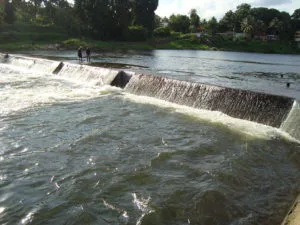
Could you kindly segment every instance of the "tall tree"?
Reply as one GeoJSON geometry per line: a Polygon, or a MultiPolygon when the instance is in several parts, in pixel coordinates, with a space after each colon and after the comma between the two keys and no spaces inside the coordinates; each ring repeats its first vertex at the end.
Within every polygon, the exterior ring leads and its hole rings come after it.
{"type": "Polygon", "coordinates": [[[179,15],[181,14],[175,15],[174,14],[170,16],[169,21],[169,26],[171,30],[178,32],[187,33],[189,32],[190,20],[188,16],[184,15],[179,15]]]}
{"type": "Polygon", "coordinates": [[[236,29],[235,30],[236,24],[236,17],[235,13],[231,10],[227,12],[226,12],[222,19],[220,21],[220,26],[223,32],[224,31],[235,31],[236,29]]]}
{"type": "Polygon", "coordinates": [[[250,13],[251,5],[247,4],[243,3],[245,4],[242,4],[238,6],[237,5],[237,10],[235,12],[235,16],[236,22],[235,27],[237,32],[239,32],[241,29],[241,23],[250,13]]]}
{"type": "Polygon", "coordinates": [[[4,23],[4,5],[2,4],[0,4],[0,25],[4,23]]]}
{"type": "Polygon", "coordinates": [[[155,14],[154,23],[154,28],[157,28],[162,26],[162,18],[160,16],[156,15],[155,14]]]}
{"type": "Polygon", "coordinates": [[[249,15],[245,18],[244,18],[241,24],[241,30],[246,33],[247,33],[248,37],[251,38],[252,38],[254,33],[256,29],[256,21],[254,17],[250,15],[249,15]]]}
{"type": "Polygon", "coordinates": [[[297,30],[300,30],[300,8],[298,9],[296,9],[292,15],[291,17],[292,19],[291,23],[292,29],[291,29],[292,31],[291,32],[293,36],[297,30]]]}
{"type": "Polygon", "coordinates": [[[4,22],[10,24],[12,24],[15,20],[15,9],[12,1],[8,0],[4,0],[4,22]]]}
{"type": "Polygon", "coordinates": [[[85,35],[92,35],[94,38],[107,39],[111,38],[111,35],[113,27],[112,12],[113,8],[109,0],[75,0],[75,9],[84,26],[82,29],[85,35]]]}
{"type": "Polygon", "coordinates": [[[112,5],[112,19],[114,28],[113,31],[112,36],[116,39],[122,39],[127,35],[128,27],[130,24],[132,19],[131,16],[130,11],[132,7],[132,5],[129,0],[115,0],[113,4],[112,5]]]}
{"type": "Polygon", "coordinates": [[[270,22],[269,27],[271,30],[273,34],[280,35],[280,34],[283,30],[284,26],[283,22],[281,21],[276,17],[270,22]]]}
{"type": "Polygon", "coordinates": [[[158,0],[133,0],[134,2],[134,7],[135,21],[135,25],[140,25],[147,29],[150,33],[152,32],[154,28],[155,10],[157,9],[158,5],[158,0]]]}
{"type": "Polygon", "coordinates": [[[212,17],[207,23],[207,30],[213,35],[216,33],[218,25],[217,19],[214,17],[212,17]]]}
{"type": "Polygon", "coordinates": [[[190,28],[191,32],[195,32],[198,27],[199,27],[200,23],[200,18],[198,14],[197,15],[197,11],[196,9],[192,9],[190,12],[190,26],[191,26],[190,28]]]}
{"type": "Polygon", "coordinates": [[[298,9],[296,9],[292,15],[292,19],[295,20],[300,20],[300,8],[298,9]]]}

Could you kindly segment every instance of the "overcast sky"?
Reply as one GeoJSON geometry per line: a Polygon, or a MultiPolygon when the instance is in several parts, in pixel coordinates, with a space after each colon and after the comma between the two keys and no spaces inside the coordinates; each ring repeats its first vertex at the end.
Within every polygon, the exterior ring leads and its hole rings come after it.
{"type": "Polygon", "coordinates": [[[203,19],[209,19],[214,15],[218,20],[222,18],[227,11],[231,10],[235,11],[237,6],[243,3],[247,3],[254,7],[261,7],[274,8],[280,11],[285,11],[291,14],[293,13],[295,9],[300,9],[300,0],[159,0],[159,5],[155,13],[161,17],[168,17],[172,14],[181,14],[188,15],[189,11],[194,8],[197,9],[198,15],[203,19]]]}

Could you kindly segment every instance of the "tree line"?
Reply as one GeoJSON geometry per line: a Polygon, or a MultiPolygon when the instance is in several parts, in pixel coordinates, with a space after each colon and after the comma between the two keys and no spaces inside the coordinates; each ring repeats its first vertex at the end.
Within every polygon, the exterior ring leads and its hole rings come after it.
{"type": "Polygon", "coordinates": [[[96,39],[109,40],[113,39],[118,40],[124,40],[131,37],[140,36],[144,38],[151,35],[154,28],[154,23],[155,11],[158,5],[158,0],[75,0],[73,4],[65,0],[0,0],[4,2],[0,6],[0,24],[25,23],[46,26],[62,26],[70,35],[91,37],[96,39]]]}
{"type": "Polygon", "coordinates": [[[0,24],[24,23],[45,26],[58,26],[62,27],[72,36],[81,36],[104,40],[143,40],[154,35],[157,36],[168,36],[171,32],[189,33],[193,33],[201,31],[211,35],[224,32],[243,32],[252,37],[256,34],[272,34],[280,36],[280,40],[292,40],[296,30],[300,30],[300,9],[296,9],[293,14],[263,7],[253,8],[248,4],[242,4],[238,6],[235,11],[229,10],[219,21],[214,17],[208,20],[202,19],[198,14],[196,9],[192,9],[188,15],[173,14],[168,18],[155,15],[155,11],[158,6],[158,0],[75,0],[72,4],[65,0],[0,0],[0,24]]]}
{"type": "Polygon", "coordinates": [[[183,33],[196,32],[201,31],[208,34],[213,35],[217,33],[232,32],[238,33],[242,32],[246,33],[250,37],[254,37],[255,34],[260,35],[278,35],[281,40],[292,40],[296,31],[300,29],[300,9],[296,9],[292,15],[286,12],[281,12],[276,9],[271,8],[271,9],[263,7],[256,8],[252,8],[251,5],[245,3],[238,6],[235,11],[231,10],[225,13],[225,14],[219,21],[214,17],[208,20],[200,18],[196,9],[192,9],[188,15],[172,15],[168,18],[159,19],[161,24],[169,24],[163,28],[165,29],[160,29],[162,34],[162,30],[169,32],[175,31],[183,33]]]}

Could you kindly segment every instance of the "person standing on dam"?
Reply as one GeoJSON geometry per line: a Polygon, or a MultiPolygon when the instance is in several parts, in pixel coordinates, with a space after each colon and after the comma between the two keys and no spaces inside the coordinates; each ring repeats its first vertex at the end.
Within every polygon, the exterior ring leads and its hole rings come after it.
{"type": "Polygon", "coordinates": [[[91,51],[89,47],[87,47],[86,50],[86,54],[87,62],[90,62],[90,57],[91,51]]]}
{"type": "Polygon", "coordinates": [[[82,62],[82,47],[79,47],[77,54],[79,59],[79,62],[82,62]]]}

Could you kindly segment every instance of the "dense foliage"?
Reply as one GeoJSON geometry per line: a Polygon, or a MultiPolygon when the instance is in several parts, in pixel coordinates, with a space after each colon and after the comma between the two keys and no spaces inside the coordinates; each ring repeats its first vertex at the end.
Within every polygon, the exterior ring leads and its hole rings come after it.
{"type": "MultiPolygon", "coordinates": [[[[281,41],[290,42],[293,38],[296,30],[300,30],[300,9],[296,9],[293,14],[263,7],[253,8],[248,4],[242,4],[238,6],[235,11],[229,10],[219,21],[214,17],[208,20],[201,19],[196,9],[191,9],[188,15],[173,14],[168,18],[161,18],[155,14],[158,4],[158,0],[74,0],[73,5],[67,0],[0,0],[0,31],[7,31],[7,25],[12,24],[12,29],[4,35],[13,37],[24,27],[28,25],[52,28],[59,28],[65,32],[67,36],[79,38],[85,37],[97,40],[134,41],[143,41],[150,37],[165,38],[178,38],[180,34],[195,33],[200,33],[207,36],[214,36],[219,33],[233,32],[238,33],[243,32],[247,34],[248,40],[260,35],[275,35],[279,37],[281,41]],[[16,24],[22,24],[21,28],[19,29],[14,29],[16,24]]],[[[22,37],[27,37],[23,32],[22,37]]],[[[52,36],[48,33],[48,37],[52,36]]]]}
{"type": "Polygon", "coordinates": [[[155,25],[155,11],[158,5],[158,0],[75,0],[73,5],[66,0],[3,0],[4,2],[0,7],[0,24],[24,23],[43,26],[56,26],[63,27],[70,35],[92,37],[98,39],[109,40],[113,39],[118,40],[135,39],[129,35],[136,32],[136,27],[142,27],[138,32],[145,32],[137,39],[151,35],[155,25]]]}
{"type": "Polygon", "coordinates": [[[174,31],[185,33],[202,31],[202,33],[213,35],[219,33],[230,32],[241,33],[243,32],[247,34],[249,38],[254,38],[255,35],[259,36],[264,35],[275,35],[279,36],[280,40],[292,40],[296,30],[300,30],[300,9],[295,10],[292,15],[286,12],[281,12],[275,9],[271,9],[262,7],[257,8],[253,8],[248,4],[242,4],[237,7],[235,11],[231,10],[225,13],[225,15],[219,21],[214,17],[207,21],[205,19],[201,20],[197,13],[196,9],[192,9],[190,13],[190,17],[185,16],[187,15],[174,14],[167,18],[169,28],[174,31]]]}

